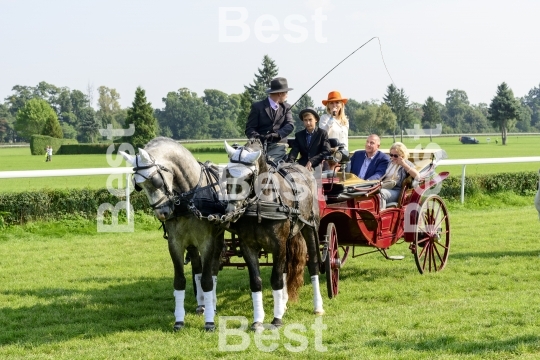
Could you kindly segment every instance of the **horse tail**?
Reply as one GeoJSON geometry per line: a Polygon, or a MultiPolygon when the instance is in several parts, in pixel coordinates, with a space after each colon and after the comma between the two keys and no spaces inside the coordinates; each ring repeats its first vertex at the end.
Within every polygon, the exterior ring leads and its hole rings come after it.
{"type": "Polygon", "coordinates": [[[306,265],[307,253],[307,246],[300,232],[299,232],[289,240],[287,244],[287,289],[289,300],[294,301],[298,300],[298,289],[304,284],[304,269],[306,265]]]}

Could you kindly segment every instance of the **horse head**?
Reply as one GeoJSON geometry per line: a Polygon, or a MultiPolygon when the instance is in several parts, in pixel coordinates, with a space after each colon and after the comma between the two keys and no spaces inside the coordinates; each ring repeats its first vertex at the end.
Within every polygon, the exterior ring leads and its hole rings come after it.
{"type": "Polygon", "coordinates": [[[170,168],[155,160],[153,156],[145,150],[139,148],[139,155],[133,156],[122,151],[119,152],[127,162],[134,166],[134,173],[132,178],[134,187],[136,191],[144,190],[157,218],[162,221],[165,221],[172,217],[174,210],[174,205],[175,201],[173,191],[174,173],[170,168]]]}
{"type": "Polygon", "coordinates": [[[233,212],[245,202],[248,197],[252,194],[252,190],[258,174],[262,171],[267,171],[266,164],[264,160],[264,156],[260,157],[263,152],[262,145],[258,139],[250,139],[246,145],[235,149],[225,141],[225,148],[230,160],[226,168],[225,174],[227,182],[226,187],[227,198],[228,200],[227,212],[233,212]]]}

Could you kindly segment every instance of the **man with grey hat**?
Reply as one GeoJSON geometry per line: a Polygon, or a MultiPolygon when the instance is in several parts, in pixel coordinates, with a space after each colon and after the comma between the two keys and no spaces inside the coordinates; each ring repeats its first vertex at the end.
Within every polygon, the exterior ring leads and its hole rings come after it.
{"type": "Polygon", "coordinates": [[[282,160],[286,156],[287,141],[287,137],[294,129],[294,123],[291,111],[291,105],[285,102],[289,91],[294,89],[288,87],[287,79],[278,76],[271,81],[270,88],[266,90],[268,97],[260,102],[253,102],[246,126],[245,135],[249,138],[257,138],[267,142],[267,158],[272,159],[276,162],[282,160]]]}

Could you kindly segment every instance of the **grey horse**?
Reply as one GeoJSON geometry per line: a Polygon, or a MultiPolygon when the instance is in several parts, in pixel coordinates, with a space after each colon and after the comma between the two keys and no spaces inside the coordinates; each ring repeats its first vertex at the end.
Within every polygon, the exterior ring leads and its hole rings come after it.
{"type": "Polygon", "coordinates": [[[277,174],[267,165],[260,141],[251,139],[245,146],[235,149],[224,142],[230,161],[226,168],[228,206],[227,214],[243,213],[234,224],[231,224],[231,230],[237,232],[244,258],[248,267],[254,312],[254,321],[251,327],[257,332],[263,329],[264,313],[262,299],[262,288],[258,258],[259,251],[263,249],[272,254],[273,264],[271,279],[274,303],[274,318],[271,323],[277,327],[281,326],[288,299],[295,300],[298,295],[298,289],[303,283],[303,272],[306,262],[307,255],[309,255],[308,267],[313,287],[314,313],[320,315],[324,314],[322,299],[319,288],[319,251],[318,244],[319,208],[317,200],[317,187],[314,177],[306,168],[299,165],[288,164],[290,172],[286,179],[277,174]]]}
{"type": "Polygon", "coordinates": [[[184,303],[186,286],[186,280],[184,272],[184,254],[187,249],[192,259],[197,294],[198,310],[204,309],[205,329],[212,332],[215,328],[216,296],[217,273],[219,269],[219,261],[224,242],[223,230],[201,217],[203,211],[210,206],[209,212],[219,211],[219,204],[213,200],[218,183],[214,181],[209,166],[199,163],[188,150],[174,140],[162,137],[152,139],[136,157],[120,151],[125,160],[134,166],[134,184],[136,188],[144,190],[157,218],[163,222],[168,240],[168,246],[174,269],[175,322],[174,327],[175,331],[183,328],[185,315],[184,303]]]}

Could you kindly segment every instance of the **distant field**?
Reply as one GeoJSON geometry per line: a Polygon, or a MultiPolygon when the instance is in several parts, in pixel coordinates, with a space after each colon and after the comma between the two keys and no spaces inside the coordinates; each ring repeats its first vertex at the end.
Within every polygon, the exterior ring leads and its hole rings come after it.
{"type": "MultiPolygon", "coordinates": [[[[483,158],[529,156],[540,156],[540,136],[509,136],[507,146],[502,146],[499,138],[499,143],[495,145],[495,136],[490,136],[491,142],[487,143],[486,136],[477,136],[481,144],[473,145],[464,145],[459,142],[457,137],[434,137],[434,146],[438,146],[446,151],[450,159],[483,158]]],[[[53,161],[49,163],[45,162],[45,156],[31,156],[29,148],[0,148],[0,171],[60,169],[93,168],[109,167],[106,157],[102,155],[53,155],[53,161]]],[[[81,177],[10,179],[0,179],[0,191],[20,191],[45,188],[98,188],[105,187],[107,176],[81,176],[81,177]]],[[[223,147],[223,143],[213,142],[193,143],[183,145],[194,152],[194,156],[201,162],[208,160],[217,163],[224,163],[228,160],[223,147]],[[215,152],[204,152],[196,153],[197,149],[207,149],[215,147],[215,152]]],[[[467,165],[467,174],[527,171],[536,171],[540,167],[539,163],[520,163],[516,164],[486,165],[467,165]]],[[[429,143],[429,138],[422,138],[418,140],[405,138],[404,143],[408,148],[412,149],[418,146],[427,147],[429,143]]],[[[461,173],[462,166],[441,166],[437,170],[446,171],[456,175],[461,173]]],[[[349,143],[350,149],[363,149],[365,139],[351,139],[349,143]]],[[[389,148],[392,143],[392,139],[386,137],[382,142],[381,148],[389,148]]]]}

